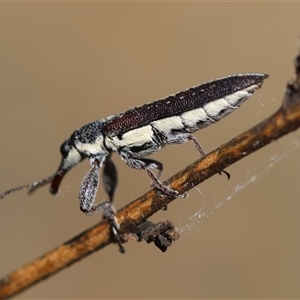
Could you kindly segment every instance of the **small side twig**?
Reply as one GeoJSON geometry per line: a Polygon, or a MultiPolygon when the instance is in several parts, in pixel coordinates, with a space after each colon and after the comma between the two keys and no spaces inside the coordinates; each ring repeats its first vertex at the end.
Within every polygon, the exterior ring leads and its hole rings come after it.
{"type": "MultiPolygon", "coordinates": [[[[281,108],[274,114],[254,127],[213,151],[170,178],[167,182],[171,188],[176,190],[182,193],[186,192],[213,175],[219,171],[277,139],[292,131],[296,130],[300,125],[300,55],[295,59],[296,79],[288,83],[281,108]]],[[[8,275],[0,281],[0,299],[5,299],[18,293],[38,282],[60,271],[66,267],[78,261],[84,257],[102,248],[112,242],[109,224],[103,220],[101,223],[89,229],[32,262],[22,267],[8,275]]],[[[121,226],[120,233],[123,234],[138,226],[144,222],[152,215],[159,210],[167,206],[173,199],[162,196],[155,188],[118,211],[116,218],[121,226]]],[[[151,242],[152,238],[147,237],[148,241],[151,242]]]]}

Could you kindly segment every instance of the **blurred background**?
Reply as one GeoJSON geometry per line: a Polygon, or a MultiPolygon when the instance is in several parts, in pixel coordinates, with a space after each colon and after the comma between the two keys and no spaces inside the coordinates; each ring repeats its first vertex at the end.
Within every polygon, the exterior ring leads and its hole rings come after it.
{"type": "MultiPolygon", "coordinates": [[[[299,51],[300,24],[298,3],[0,3],[0,136],[1,143],[0,176],[0,191],[43,178],[55,171],[60,163],[59,145],[76,129],[89,122],[115,114],[215,78],[242,72],[262,72],[270,75],[261,89],[237,111],[217,124],[195,133],[207,153],[256,124],[277,110],[280,106],[286,83],[294,74],[292,61],[299,51]]],[[[151,244],[130,242],[126,244],[126,255],[120,254],[116,245],[110,245],[20,294],[19,298],[300,298],[300,243],[299,130],[228,167],[232,179],[216,175],[191,191],[188,198],[174,201],[167,211],[159,212],[151,221],[172,220],[181,232],[182,238],[163,254],[151,244]]],[[[63,180],[59,194],[53,197],[45,186],[29,196],[23,190],[0,201],[0,273],[1,277],[47,252],[100,221],[101,214],[89,218],[79,211],[78,200],[79,185],[90,166],[86,161],[69,173],[63,180]]],[[[150,182],[147,173],[131,169],[115,155],[114,160],[119,170],[119,183],[115,204],[118,209],[148,191],[150,182]]],[[[198,154],[191,142],[180,146],[167,147],[152,158],[164,163],[163,181],[197,159],[198,154]]],[[[106,196],[101,185],[96,198],[101,202],[106,196]]]]}

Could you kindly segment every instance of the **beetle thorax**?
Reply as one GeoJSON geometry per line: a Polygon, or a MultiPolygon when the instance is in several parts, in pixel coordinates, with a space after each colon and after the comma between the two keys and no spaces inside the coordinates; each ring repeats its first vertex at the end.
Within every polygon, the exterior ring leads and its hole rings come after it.
{"type": "Polygon", "coordinates": [[[108,155],[109,152],[103,144],[104,138],[102,133],[103,121],[99,120],[101,121],[96,121],[88,124],[76,131],[73,135],[72,140],[73,138],[73,143],[77,150],[82,154],[88,157],[98,155],[108,155]]]}

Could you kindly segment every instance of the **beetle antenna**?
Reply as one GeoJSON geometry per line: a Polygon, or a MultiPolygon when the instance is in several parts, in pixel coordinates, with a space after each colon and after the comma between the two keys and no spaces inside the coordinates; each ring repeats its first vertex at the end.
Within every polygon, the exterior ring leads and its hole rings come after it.
{"type": "Polygon", "coordinates": [[[55,172],[55,173],[41,180],[28,184],[20,186],[15,187],[8,190],[4,192],[0,195],[0,199],[4,198],[8,195],[14,192],[24,189],[30,188],[29,193],[32,193],[35,189],[48,183],[56,176],[58,172],[55,172]]]}

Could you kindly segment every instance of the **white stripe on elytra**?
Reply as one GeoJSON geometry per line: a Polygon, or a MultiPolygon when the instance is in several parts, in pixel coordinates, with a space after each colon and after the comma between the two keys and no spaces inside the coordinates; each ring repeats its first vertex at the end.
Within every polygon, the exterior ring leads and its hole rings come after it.
{"type": "Polygon", "coordinates": [[[203,108],[198,108],[193,110],[185,112],[180,116],[181,118],[183,123],[187,129],[192,129],[187,131],[191,132],[202,128],[203,128],[215,122],[214,120],[209,117],[206,113],[203,108]]]}
{"type": "Polygon", "coordinates": [[[144,145],[145,143],[152,142],[153,136],[154,134],[152,130],[150,125],[149,125],[138,128],[129,131],[123,134],[119,139],[118,135],[111,138],[107,137],[106,140],[106,145],[110,148],[116,151],[121,147],[132,147],[132,146],[136,147],[144,145]]]}
{"type": "Polygon", "coordinates": [[[250,97],[251,97],[253,93],[259,86],[257,85],[253,85],[243,90],[237,92],[233,94],[229,95],[223,98],[232,106],[234,106],[238,107],[250,97]]]}
{"type": "Polygon", "coordinates": [[[244,102],[249,98],[258,87],[257,85],[253,85],[243,90],[238,91],[232,94],[218,100],[213,101],[207,104],[203,107],[208,116],[212,118],[217,121],[224,117],[240,106],[244,102]]]}
{"type": "Polygon", "coordinates": [[[180,116],[174,116],[170,117],[155,121],[152,122],[151,125],[161,132],[167,134],[171,132],[171,130],[181,130],[184,128],[184,124],[183,124],[180,116]]]}
{"type": "Polygon", "coordinates": [[[216,121],[220,120],[222,118],[227,115],[235,109],[237,108],[232,106],[223,98],[222,98],[218,100],[216,100],[205,105],[204,106],[203,108],[207,115],[212,118],[216,121]]]}

